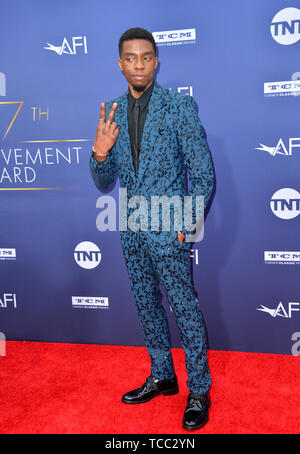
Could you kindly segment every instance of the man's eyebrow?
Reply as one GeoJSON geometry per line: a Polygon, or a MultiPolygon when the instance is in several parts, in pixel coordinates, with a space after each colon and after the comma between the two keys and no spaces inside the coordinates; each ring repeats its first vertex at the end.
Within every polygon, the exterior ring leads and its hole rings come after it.
{"type": "MultiPolygon", "coordinates": [[[[124,52],[124,55],[128,55],[126,56],[133,55],[137,55],[137,53],[131,52],[124,52]]],[[[155,53],[152,51],[148,51],[146,52],[141,54],[145,55],[149,54],[153,55],[155,53]]]]}

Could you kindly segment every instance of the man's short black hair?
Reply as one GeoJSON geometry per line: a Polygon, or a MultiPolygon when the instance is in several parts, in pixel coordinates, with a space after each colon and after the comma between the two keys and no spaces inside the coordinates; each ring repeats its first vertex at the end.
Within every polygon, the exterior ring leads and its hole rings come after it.
{"type": "Polygon", "coordinates": [[[119,40],[119,54],[121,58],[122,52],[123,42],[128,40],[139,39],[143,39],[147,40],[151,42],[153,47],[155,56],[156,56],[156,44],[152,34],[148,31],[142,28],[137,27],[135,28],[131,28],[125,31],[121,36],[119,40]]]}

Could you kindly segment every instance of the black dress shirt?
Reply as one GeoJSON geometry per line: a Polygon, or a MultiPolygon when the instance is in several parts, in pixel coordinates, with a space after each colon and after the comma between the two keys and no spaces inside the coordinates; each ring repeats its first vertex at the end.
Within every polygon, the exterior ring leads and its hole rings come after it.
{"type": "Polygon", "coordinates": [[[140,151],[143,129],[147,113],[147,109],[148,105],[153,89],[154,83],[152,83],[138,99],[134,98],[129,89],[128,98],[128,126],[131,146],[133,162],[135,170],[136,176],[139,164],[138,160],[140,151]],[[135,109],[135,105],[136,101],[138,104],[139,110],[138,121],[136,118],[135,109]]]}

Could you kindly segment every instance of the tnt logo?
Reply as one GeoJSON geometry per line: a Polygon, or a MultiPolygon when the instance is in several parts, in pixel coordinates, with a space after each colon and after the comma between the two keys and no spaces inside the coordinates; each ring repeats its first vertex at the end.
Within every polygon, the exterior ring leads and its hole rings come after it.
{"type": "Polygon", "coordinates": [[[80,242],[76,247],[74,251],[74,257],[77,264],[83,268],[90,269],[94,268],[98,266],[101,260],[101,253],[99,247],[93,243],[88,241],[80,242]]]}
{"type": "Polygon", "coordinates": [[[300,10],[296,8],[292,7],[288,7],[281,10],[273,17],[272,23],[270,27],[271,34],[274,40],[280,44],[284,45],[288,45],[296,43],[300,38],[300,10]]]}
{"type": "Polygon", "coordinates": [[[282,219],[291,219],[297,217],[300,213],[300,196],[299,192],[293,189],[289,188],[283,188],[274,193],[271,200],[270,204],[272,212],[278,217],[282,219]]]}

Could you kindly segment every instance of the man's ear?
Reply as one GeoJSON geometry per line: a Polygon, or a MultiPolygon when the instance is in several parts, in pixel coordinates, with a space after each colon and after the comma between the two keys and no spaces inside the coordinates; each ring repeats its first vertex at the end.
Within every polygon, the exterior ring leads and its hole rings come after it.
{"type": "Polygon", "coordinates": [[[119,59],[117,60],[120,70],[123,71],[123,66],[121,58],[117,58],[119,59]]]}

